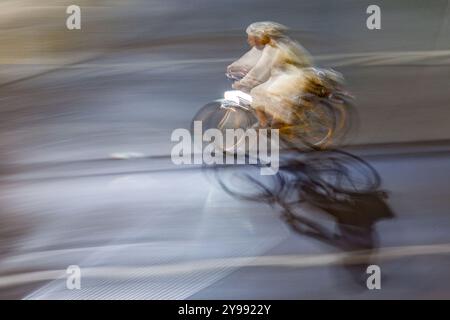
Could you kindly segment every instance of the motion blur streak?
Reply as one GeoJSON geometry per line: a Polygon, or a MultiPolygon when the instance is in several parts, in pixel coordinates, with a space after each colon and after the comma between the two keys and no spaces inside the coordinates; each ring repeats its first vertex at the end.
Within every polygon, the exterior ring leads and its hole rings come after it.
{"type": "Polygon", "coordinates": [[[422,1],[418,0],[376,1],[382,11],[382,30],[368,30],[366,24],[368,0],[332,1],[257,0],[199,1],[163,0],[3,0],[0,9],[0,298],[106,299],[111,298],[179,299],[431,298],[450,298],[450,196],[450,107],[450,6],[447,0],[422,1]],[[175,128],[190,128],[191,120],[205,103],[221,96],[231,85],[224,76],[225,68],[247,50],[245,29],[250,23],[269,19],[291,27],[290,35],[308,49],[319,67],[334,68],[345,76],[348,91],[355,96],[354,106],[358,121],[337,151],[285,153],[279,180],[256,180],[269,188],[271,198],[255,201],[229,195],[223,188],[233,176],[242,184],[239,195],[251,195],[254,167],[203,168],[172,165],[170,136],[175,128]],[[341,192],[323,193],[313,186],[327,182],[318,172],[340,173],[359,168],[363,162],[380,186],[363,194],[341,192]],[[369,262],[381,266],[382,290],[366,290],[364,268],[369,262]],[[69,265],[79,265],[82,271],[81,290],[66,290],[65,271],[69,265]],[[66,30],[66,7],[75,3],[81,7],[81,30],[66,30]],[[384,213],[392,219],[377,220],[361,233],[341,222],[359,216],[357,224],[384,213]],[[333,214],[357,210],[358,215],[337,219],[333,214]],[[356,157],[348,167],[335,159],[341,157],[356,157]],[[291,204],[291,197],[300,195],[305,202],[291,204]],[[290,185],[289,192],[276,192],[290,185]]]}

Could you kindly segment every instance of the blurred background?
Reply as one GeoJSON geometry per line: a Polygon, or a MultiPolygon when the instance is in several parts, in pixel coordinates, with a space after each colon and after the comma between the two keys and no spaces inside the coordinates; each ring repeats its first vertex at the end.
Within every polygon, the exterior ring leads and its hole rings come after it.
{"type": "MultiPolygon", "coordinates": [[[[101,0],[55,1],[3,0],[0,9],[0,299],[129,299],[309,299],[450,298],[450,125],[450,2],[445,0],[343,1],[169,0],[101,0]],[[318,66],[336,69],[346,77],[348,90],[356,96],[355,105],[359,120],[358,127],[347,139],[346,149],[368,161],[379,173],[396,218],[377,223],[377,251],[374,260],[382,269],[382,290],[370,290],[355,283],[342,268],[353,253],[293,230],[281,219],[278,208],[230,197],[196,166],[174,166],[170,160],[171,134],[175,128],[189,128],[193,115],[207,102],[219,98],[230,86],[224,75],[226,66],[248,50],[245,29],[250,23],[263,20],[277,21],[291,27],[290,34],[312,54],[318,66]],[[64,282],[68,265],[79,265],[84,273],[81,290],[68,290],[64,282]],[[74,3],[81,7],[81,30],[66,30],[66,7],[74,3]],[[368,30],[366,8],[373,3],[381,7],[381,30],[368,30]]],[[[318,217],[320,223],[333,226],[332,220],[318,217]]]]}

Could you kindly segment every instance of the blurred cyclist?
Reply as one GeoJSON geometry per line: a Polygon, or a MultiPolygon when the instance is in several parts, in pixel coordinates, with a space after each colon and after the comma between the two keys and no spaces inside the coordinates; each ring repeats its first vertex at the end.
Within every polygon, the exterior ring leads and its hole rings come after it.
{"type": "Polygon", "coordinates": [[[227,67],[227,72],[244,77],[239,81],[234,83],[232,88],[249,92],[253,99],[252,106],[255,110],[258,117],[260,127],[265,127],[270,123],[275,128],[280,125],[289,122],[292,107],[298,103],[298,98],[305,84],[305,78],[302,68],[312,67],[312,59],[306,50],[299,44],[286,35],[287,27],[274,22],[256,22],[247,27],[248,43],[252,48],[239,59],[227,67]]]}

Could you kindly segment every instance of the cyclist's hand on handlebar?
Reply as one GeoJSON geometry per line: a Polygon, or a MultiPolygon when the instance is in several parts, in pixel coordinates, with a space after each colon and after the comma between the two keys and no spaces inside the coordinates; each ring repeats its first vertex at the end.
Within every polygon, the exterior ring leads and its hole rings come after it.
{"type": "Polygon", "coordinates": [[[233,72],[235,73],[226,73],[226,76],[230,79],[236,81],[238,81],[245,77],[245,74],[239,73],[233,72]]]}
{"type": "Polygon", "coordinates": [[[236,74],[234,73],[243,74],[247,74],[249,70],[248,69],[248,68],[241,66],[237,66],[229,65],[227,68],[227,73],[236,74]]]}
{"type": "Polygon", "coordinates": [[[237,81],[245,77],[248,72],[249,71],[245,68],[241,67],[237,67],[229,66],[227,69],[226,76],[231,79],[237,81]]]}

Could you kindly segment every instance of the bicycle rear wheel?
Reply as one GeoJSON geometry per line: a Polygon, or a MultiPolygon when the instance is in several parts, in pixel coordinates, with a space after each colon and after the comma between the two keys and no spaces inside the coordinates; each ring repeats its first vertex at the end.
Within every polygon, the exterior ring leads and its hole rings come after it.
{"type": "Polygon", "coordinates": [[[331,143],[336,127],[336,116],[333,109],[333,106],[324,99],[320,99],[316,102],[313,102],[297,107],[292,116],[292,125],[284,127],[280,129],[280,134],[285,141],[292,147],[297,148],[304,146],[315,149],[323,149],[331,143]]]}

